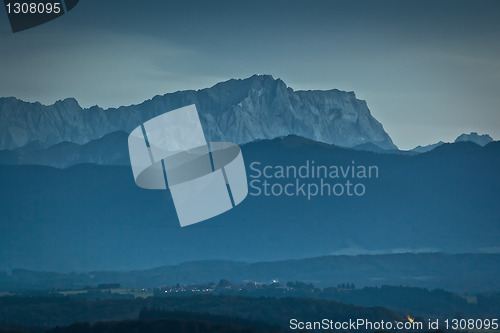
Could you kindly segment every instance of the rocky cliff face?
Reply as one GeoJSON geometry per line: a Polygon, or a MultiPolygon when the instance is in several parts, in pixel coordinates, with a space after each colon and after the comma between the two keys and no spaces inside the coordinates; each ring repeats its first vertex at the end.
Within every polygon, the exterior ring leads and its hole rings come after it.
{"type": "Polygon", "coordinates": [[[229,141],[242,144],[261,139],[269,139],[293,134],[321,142],[350,147],[370,142],[384,149],[392,149],[396,148],[391,139],[382,126],[371,114],[365,101],[358,100],[353,92],[345,92],[337,90],[321,91],[296,91],[286,86],[284,82],[269,75],[256,75],[243,80],[231,80],[220,83],[210,88],[194,91],[181,91],[155,97],[138,105],[129,106],[104,110],[96,106],[83,110],[74,99],[69,98],[46,107],[38,103],[27,103],[14,98],[0,98],[0,149],[15,149],[34,141],[49,146],[66,141],[82,144],[116,131],[124,131],[129,132],[144,121],[170,110],[191,104],[196,104],[208,141],[229,141]]]}

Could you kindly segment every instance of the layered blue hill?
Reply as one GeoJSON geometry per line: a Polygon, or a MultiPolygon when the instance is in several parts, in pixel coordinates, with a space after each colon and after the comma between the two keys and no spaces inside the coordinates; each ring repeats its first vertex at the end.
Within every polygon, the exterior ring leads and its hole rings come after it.
{"type": "MultiPolygon", "coordinates": [[[[353,184],[362,183],[366,191],[363,196],[334,195],[316,196],[309,199],[304,195],[259,196],[249,195],[243,203],[224,214],[199,224],[180,229],[169,191],[145,191],[135,186],[129,166],[104,166],[82,164],[65,169],[37,166],[0,166],[0,216],[2,220],[0,236],[0,269],[24,268],[57,271],[111,269],[139,269],[203,259],[221,259],[251,262],[302,258],[333,254],[379,253],[441,251],[454,253],[477,252],[498,252],[500,245],[500,217],[498,203],[500,199],[500,143],[494,142],[482,147],[470,142],[445,144],[428,153],[412,156],[379,154],[346,149],[293,136],[271,140],[263,140],[243,145],[242,149],[250,182],[256,174],[249,165],[258,161],[261,166],[302,166],[313,161],[317,165],[344,167],[353,166],[377,166],[379,176],[368,179],[328,179],[333,184],[350,180],[353,184]]],[[[274,184],[294,183],[296,179],[289,178],[267,179],[274,184]]],[[[298,179],[302,182],[320,184],[320,179],[298,179]]]]}

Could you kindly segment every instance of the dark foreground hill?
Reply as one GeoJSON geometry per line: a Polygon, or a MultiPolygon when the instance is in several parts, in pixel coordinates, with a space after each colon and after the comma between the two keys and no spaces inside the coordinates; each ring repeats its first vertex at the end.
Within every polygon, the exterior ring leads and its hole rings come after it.
{"type": "Polygon", "coordinates": [[[365,318],[372,321],[381,320],[388,321],[401,320],[402,316],[398,315],[392,311],[379,307],[362,307],[344,304],[333,301],[304,298],[257,298],[251,297],[198,295],[200,296],[151,298],[130,300],[105,300],[89,301],[75,300],[67,298],[29,298],[7,297],[0,298],[0,325],[11,325],[42,326],[49,327],[69,325],[75,322],[86,322],[95,323],[101,321],[136,319],[140,317],[142,309],[144,319],[154,317],[179,317],[179,314],[170,314],[165,312],[189,312],[193,314],[190,319],[197,318],[202,319],[204,314],[228,317],[229,321],[233,318],[241,318],[241,323],[258,322],[287,329],[291,317],[304,321],[313,321],[325,318],[337,321],[347,321],[351,318],[365,318]],[[157,314],[144,312],[144,309],[159,310],[157,314]]]}
{"type": "Polygon", "coordinates": [[[289,332],[282,329],[262,329],[234,324],[220,323],[213,323],[209,321],[204,321],[196,318],[196,315],[192,315],[193,318],[187,319],[178,319],[174,318],[168,319],[147,319],[106,322],[102,322],[92,325],[88,323],[77,323],[64,327],[58,327],[47,331],[47,333],[135,333],[139,332],[148,333],[163,333],[167,332],[184,333],[198,332],[199,333],[280,333],[289,332]]]}

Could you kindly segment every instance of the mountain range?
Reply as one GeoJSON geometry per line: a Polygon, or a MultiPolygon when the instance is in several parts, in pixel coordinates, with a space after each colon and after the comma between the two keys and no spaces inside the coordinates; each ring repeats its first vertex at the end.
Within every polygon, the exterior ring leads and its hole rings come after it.
{"type": "Polygon", "coordinates": [[[357,100],[354,93],[337,91],[295,91],[270,76],[254,76],[244,80],[231,80],[200,91],[183,91],[156,97],[139,105],[103,110],[96,106],[83,110],[73,98],[60,101],[51,106],[23,102],[14,98],[0,98],[0,271],[17,268],[58,271],[131,270],[178,264],[195,260],[218,260],[242,262],[280,261],[330,255],[389,254],[410,252],[485,253],[500,253],[500,223],[498,205],[500,198],[500,144],[488,136],[475,133],[461,135],[454,143],[440,143],[406,152],[398,150],[380,124],[371,115],[364,101],[357,100]],[[131,129],[154,116],[192,103],[197,105],[208,141],[234,141],[241,145],[249,181],[266,180],[279,187],[298,181],[320,187],[323,180],[332,185],[362,184],[363,195],[328,195],[309,197],[302,195],[249,195],[238,207],[205,222],[180,229],[170,192],[144,190],[135,186],[128,156],[127,137],[131,129]],[[346,170],[358,167],[377,167],[377,177],[359,178],[348,172],[345,177],[329,179],[286,177],[256,177],[252,162],[264,167],[285,166],[297,169],[312,164],[346,170]]]}
{"type": "MultiPolygon", "coordinates": [[[[408,151],[398,150],[382,126],[371,114],[365,102],[356,98],[353,92],[345,92],[334,89],[327,91],[296,91],[286,86],[284,82],[269,75],[255,75],[247,79],[226,81],[207,89],[183,91],[157,96],[140,104],[104,110],[96,106],[83,110],[75,99],[69,98],[48,106],[37,103],[29,103],[13,98],[0,98],[0,164],[15,165],[42,165],[64,168],[84,163],[107,165],[129,165],[127,137],[131,130],[148,119],[173,109],[191,104],[197,105],[206,136],[209,141],[227,141],[243,144],[258,140],[295,135],[316,141],[357,150],[388,154],[410,155],[427,152],[442,145],[442,141],[425,147],[420,146],[408,151]]],[[[470,141],[482,146],[494,140],[488,135],[473,133],[460,135],[455,142],[470,141]]]]}
{"type": "Polygon", "coordinates": [[[94,140],[82,145],[70,142],[63,142],[47,147],[38,141],[34,141],[20,148],[12,150],[4,150],[0,151],[0,164],[9,165],[42,165],[60,168],[65,168],[80,164],[88,163],[102,165],[130,165],[128,149],[128,133],[122,131],[118,131],[106,135],[101,138],[94,140]]]}
{"type": "MultiPolygon", "coordinates": [[[[22,147],[11,150],[0,150],[0,165],[38,165],[49,166],[59,168],[66,168],[80,164],[91,163],[89,164],[129,166],[130,162],[128,148],[128,133],[121,131],[117,131],[106,135],[98,139],[89,142],[85,144],[78,144],[70,142],[61,142],[48,147],[39,141],[33,141],[22,147]]],[[[391,154],[412,156],[430,151],[445,144],[445,142],[441,141],[437,143],[423,147],[419,146],[409,151],[404,151],[396,149],[383,149],[370,142],[354,146],[353,150],[372,152],[380,154],[391,154]]],[[[469,142],[483,146],[493,141],[487,134],[480,137],[489,137],[491,139],[487,141],[483,139],[477,140],[478,135],[475,133],[460,135],[455,142],[469,142]]]]}
{"type": "Polygon", "coordinates": [[[479,135],[479,134],[475,132],[471,132],[470,134],[463,134],[458,137],[455,141],[456,142],[461,142],[470,141],[475,143],[481,146],[484,146],[494,141],[488,134],[479,135]]]}
{"type": "Polygon", "coordinates": [[[320,91],[295,91],[279,79],[275,79],[269,75],[255,75],[247,79],[226,81],[207,89],[182,91],[157,96],[140,104],[104,110],[96,106],[83,110],[75,99],[69,98],[48,106],[37,103],[29,103],[13,98],[0,98],[0,150],[13,150],[29,144],[47,147],[64,142],[83,144],[117,131],[130,132],[145,121],[171,110],[196,103],[206,136],[209,141],[226,141],[242,144],[261,139],[270,139],[294,134],[320,142],[346,147],[350,147],[370,142],[384,149],[395,149],[396,147],[381,125],[371,114],[365,101],[357,99],[354,93],[336,90],[320,91]]]}
{"type": "MultiPolygon", "coordinates": [[[[454,142],[472,142],[478,145],[483,146],[487,145],[489,143],[495,141],[487,134],[480,135],[474,131],[469,134],[464,133],[458,136],[454,142]]],[[[425,146],[418,146],[412,149],[411,152],[421,153],[430,151],[446,143],[440,140],[439,142],[425,146]]]]}

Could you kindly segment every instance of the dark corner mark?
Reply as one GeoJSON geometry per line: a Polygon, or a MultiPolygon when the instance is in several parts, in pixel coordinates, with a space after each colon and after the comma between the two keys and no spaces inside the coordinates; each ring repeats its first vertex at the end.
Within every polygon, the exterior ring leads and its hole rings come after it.
{"type": "Polygon", "coordinates": [[[4,3],[12,30],[15,33],[35,27],[48,22],[63,15],[74,8],[78,4],[79,0],[35,0],[4,0],[4,3]]]}

